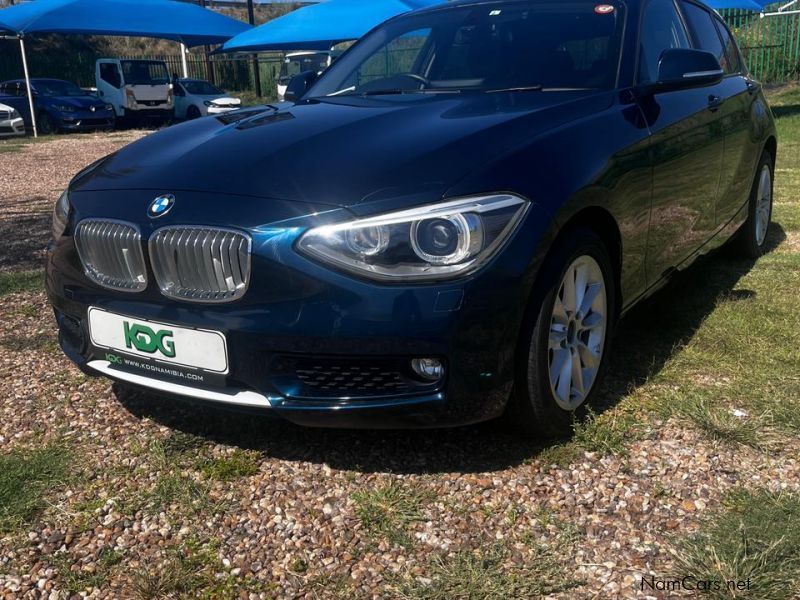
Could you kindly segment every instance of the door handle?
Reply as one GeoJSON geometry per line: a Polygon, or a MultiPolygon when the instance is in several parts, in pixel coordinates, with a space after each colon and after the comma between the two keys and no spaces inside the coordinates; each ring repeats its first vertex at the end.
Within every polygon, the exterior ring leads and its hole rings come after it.
{"type": "Polygon", "coordinates": [[[721,96],[713,95],[708,95],[708,107],[711,111],[715,111],[723,104],[724,100],[721,96]]]}

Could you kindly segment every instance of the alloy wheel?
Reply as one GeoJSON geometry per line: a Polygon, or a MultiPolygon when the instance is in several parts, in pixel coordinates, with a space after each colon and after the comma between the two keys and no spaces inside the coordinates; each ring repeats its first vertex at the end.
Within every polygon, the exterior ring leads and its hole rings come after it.
{"type": "Polygon", "coordinates": [[[770,169],[768,165],[763,165],[759,177],[756,200],[755,213],[755,232],[756,242],[758,246],[762,246],[765,240],[771,216],[772,198],[772,186],[770,169]]]}
{"type": "Polygon", "coordinates": [[[548,360],[550,387],[558,407],[568,411],[574,411],[584,402],[597,377],[603,354],[608,320],[607,309],[607,290],[602,270],[596,260],[590,256],[584,255],[574,260],[567,269],[555,298],[550,324],[548,347],[548,360]]]}

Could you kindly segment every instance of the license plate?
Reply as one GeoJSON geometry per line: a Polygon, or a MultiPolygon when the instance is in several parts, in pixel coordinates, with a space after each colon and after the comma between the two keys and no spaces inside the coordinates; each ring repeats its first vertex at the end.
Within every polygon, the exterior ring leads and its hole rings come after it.
{"type": "Polygon", "coordinates": [[[228,361],[225,335],[218,331],[194,329],[112,313],[92,306],[88,312],[90,339],[96,348],[107,350],[143,360],[128,359],[111,353],[105,353],[112,357],[112,366],[133,368],[137,370],[148,370],[154,375],[169,375],[170,371],[197,370],[224,376],[228,371],[228,361]],[[168,365],[159,370],[152,365],[168,365]]]}

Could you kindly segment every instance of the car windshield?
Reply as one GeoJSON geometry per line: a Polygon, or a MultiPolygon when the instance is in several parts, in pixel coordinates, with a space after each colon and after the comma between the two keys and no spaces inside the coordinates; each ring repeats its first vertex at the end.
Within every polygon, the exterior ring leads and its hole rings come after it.
{"type": "Polygon", "coordinates": [[[54,80],[49,80],[45,81],[37,81],[34,85],[35,92],[42,96],[84,96],[88,94],[75,84],[66,81],[54,80]]]}
{"type": "Polygon", "coordinates": [[[165,63],[158,61],[124,60],[121,64],[125,83],[133,85],[161,85],[170,83],[169,74],[165,63]]]}
{"type": "Polygon", "coordinates": [[[223,95],[224,92],[207,81],[197,80],[188,80],[186,81],[181,81],[181,84],[189,94],[198,95],[223,95]]]}
{"type": "Polygon", "coordinates": [[[280,74],[281,78],[287,78],[298,74],[302,72],[311,71],[317,72],[323,70],[327,67],[329,57],[327,53],[315,53],[299,55],[287,56],[282,65],[280,74]]]}
{"type": "Polygon", "coordinates": [[[615,85],[624,17],[622,4],[582,0],[532,0],[520,2],[494,3],[429,11],[392,20],[359,42],[330,68],[308,93],[308,97],[476,91],[501,91],[557,90],[581,88],[609,89],[615,85]]]}

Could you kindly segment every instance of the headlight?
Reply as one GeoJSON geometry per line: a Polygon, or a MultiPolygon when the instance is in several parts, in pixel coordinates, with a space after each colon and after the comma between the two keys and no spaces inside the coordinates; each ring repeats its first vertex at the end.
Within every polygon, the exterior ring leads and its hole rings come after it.
{"type": "Polygon", "coordinates": [[[453,278],[474,270],[491,258],[514,231],[529,206],[526,200],[510,194],[464,198],[354,221],[311,229],[301,236],[297,244],[300,251],[320,261],[374,279],[386,281],[421,281],[453,278]]]}
{"type": "Polygon", "coordinates": [[[214,106],[214,103],[215,102],[206,100],[206,101],[203,102],[206,107],[209,107],[214,106]]]}
{"type": "Polygon", "coordinates": [[[59,198],[54,207],[52,221],[52,237],[55,241],[62,236],[66,228],[68,221],[70,208],[68,191],[66,189],[59,198]]]}
{"type": "Polygon", "coordinates": [[[20,118],[21,115],[20,114],[16,109],[12,109],[10,117],[11,119],[15,119],[20,118]]]}
{"type": "Polygon", "coordinates": [[[109,103],[107,103],[106,105],[105,103],[104,109],[107,111],[113,111],[114,109],[113,105],[109,103]]]}

